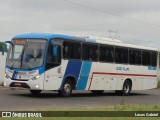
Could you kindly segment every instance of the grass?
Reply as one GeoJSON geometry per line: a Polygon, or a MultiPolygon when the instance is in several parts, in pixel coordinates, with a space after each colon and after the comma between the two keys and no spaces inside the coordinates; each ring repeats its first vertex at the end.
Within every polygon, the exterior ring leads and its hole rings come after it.
{"type": "Polygon", "coordinates": [[[51,118],[48,117],[44,118],[10,118],[0,119],[3,120],[23,120],[21,119],[26,120],[159,120],[158,116],[157,118],[150,117],[146,118],[142,117],[136,118],[131,117],[133,118],[129,117],[131,118],[125,117],[126,118],[122,117],[118,118],[113,117],[115,118],[107,117],[109,118],[103,117],[100,118],[96,117],[92,117],[88,118],[84,117],[76,118],[78,117],[62,117],[56,118],[58,117],[53,117],[51,118]]]}
{"type": "MultiPolygon", "coordinates": [[[[122,101],[122,105],[120,102],[121,105],[118,105],[106,107],[102,107],[88,108],[71,108],[67,109],[69,108],[57,109],[43,109],[43,111],[95,111],[94,113],[96,114],[96,111],[150,111],[157,113],[156,112],[160,111],[160,105],[124,105],[122,101]]],[[[159,118],[157,117],[45,117],[43,118],[24,118],[22,119],[25,120],[55,120],[53,119],[58,120],[88,120],[118,120],[148,120],[152,119],[155,120],[159,120],[159,118]]],[[[22,118],[0,118],[2,120],[21,120],[22,118]]]]}
{"type": "Polygon", "coordinates": [[[160,111],[160,105],[146,105],[148,104],[144,105],[125,105],[122,103],[124,102],[120,103],[120,105],[110,106],[105,107],[101,107],[87,108],[88,107],[84,108],[78,108],[80,109],[74,108],[69,108],[71,109],[65,108],[61,109],[57,109],[53,108],[55,109],[49,109],[45,111],[160,111]]]}
{"type": "Polygon", "coordinates": [[[158,86],[156,87],[160,89],[160,81],[158,81],[158,86]]]}
{"type": "MultiPolygon", "coordinates": [[[[75,107],[69,108],[65,108],[61,109],[57,108],[51,109],[42,109],[39,111],[151,111],[153,112],[160,111],[160,105],[125,105],[123,100],[122,100],[119,105],[103,107],[85,108],[73,108],[75,107]]],[[[41,118],[0,118],[0,120],[22,120],[20,119],[27,120],[76,120],[74,119],[79,120],[98,120],[96,119],[101,120],[159,120],[159,117],[45,117],[41,118]]],[[[160,89],[160,81],[158,81],[158,86],[156,87],[160,89]]]]}

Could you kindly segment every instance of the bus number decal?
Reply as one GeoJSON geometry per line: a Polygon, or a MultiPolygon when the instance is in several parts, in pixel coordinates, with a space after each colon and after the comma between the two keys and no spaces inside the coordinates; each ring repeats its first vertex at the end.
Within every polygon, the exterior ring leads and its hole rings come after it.
{"type": "Polygon", "coordinates": [[[129,71],[129,68],[125,67],[117,67],[116,70],[125,71],[129,71]]]}

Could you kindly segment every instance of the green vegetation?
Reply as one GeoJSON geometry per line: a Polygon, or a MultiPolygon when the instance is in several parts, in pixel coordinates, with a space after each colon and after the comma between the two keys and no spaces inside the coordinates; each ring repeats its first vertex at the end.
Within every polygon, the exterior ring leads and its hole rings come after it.
{"type": "Polygon", "coordinates": [[[160,81],[158,81],[158,84],[157,88],[160,88],[160,81]]]}
{"type": "MultiPolygon", "coordinates": [[[[2,49],[3,42],[0,42],[0,51],[1,53],[2,49]]],[[[7,45],[5,48],[5,51],[7,51],[7,45]]]]}
{"type": "MultiPolygon", "coordinates": [[[[111,106],[107,107],[103,107],[87,108],[70,108],[66,109],[68,108],[58,109],[52,109],[46,110],[46,109],[43,111],[150,111],[155,112],[160,110],[160,105],[124,105],[122,101],[122,104],[120,105],[111,106]]],[[[76,120],[74,119],[79,120],[107,120],[105,119],[110,120],[129,120],[127,119],[132,120],[148,120],[152,119],[155,120],[159,120],[159,117],[49,117],[47,118],[24,118],[23,119],[24,120],[55,120],[53,119],[60,120],[76,120]]],[[[23,118],[2,118],[0,118],[3,120],[19,120],[23,118]]]]}
{"type": "Polygon", "coordinates": [[[0,42],[0,53],[2,50],[2,46],[3,42],[0,42]]]}
{"type": "Polygon", "coordinates": [[[146,105],[148,104],[144,105],[125,105],[122,103],[124,102],[120,103],[120,105],[110,106],[106,107],[102,107],[88,108],[78,108],[80,109],[75,108],[71,108],[55,109],[56,108],[52,109],[44,110],[45,111],[159,111],[160,109],[160,105],[146,105]]]}
{"type": "Polygon", "coordinates": [[[81,118],[75,117],[58,117],[60,118],[56,117],[51,117],[53,118],[49,117],[51,118],[47,117],[49,118],[10,118],[0,119],[3,120],[23,120],[21,119],[26,120],[159,120],[158,116],[157,118],[150,117],[146,118],[142,117],[136,118],[131,117],[133,118],[129,117],[131,118],[127,117],[123,118],[124,117],[117,118],[113,117],[115,118],[108,117],[110,118],[103,117],[99,118],[100,117],[87,117],[89,118],[83,117],[79,117],[81,118]]]}

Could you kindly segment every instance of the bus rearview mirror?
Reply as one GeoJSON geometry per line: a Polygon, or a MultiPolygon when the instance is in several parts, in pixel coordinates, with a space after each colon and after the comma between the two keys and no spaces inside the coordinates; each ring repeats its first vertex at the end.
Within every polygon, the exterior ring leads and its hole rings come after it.
{"type": "Polygon", "coordinates": [[[8,43],[12,45],[13,46],[12,42],[10,41],[5,41],[2,45],[2,55],[4,55],[4,53],[7,48],[6,42],[7,43],[8,43]]]}
{"type": "Polygon", "coordinates": [[[56,46],[54,47],[53,48],[52,53],[55,58],[57,55],[58,47],[56,46]]]}
{"type": "Polygon", "coordinates": [[[3,44],[2,47],[2,55],[4,55],[5,49],[6,44],[3,44]]]}

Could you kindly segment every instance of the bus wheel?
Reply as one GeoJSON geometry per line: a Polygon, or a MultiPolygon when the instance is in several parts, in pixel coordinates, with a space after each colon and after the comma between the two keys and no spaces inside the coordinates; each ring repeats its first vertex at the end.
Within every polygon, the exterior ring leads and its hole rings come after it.
{"type": "Polygon", "coordinates": [[[58,91],[60,95],[64,97],[68,97],[71,96],[72,92],[72,86],[71,82],[67,80],[64,84],[62,90],[58,91]]]}
{"type": "Polygon", "coordinates": [[[31,94],[36,96],[40,94],[41,92],[41,90],[30,90],[31,94]]]}
{"type": "Polygon", "coordinates": [[[130,94],[131,88],[132,87],[130,82],[127,80],[124,82],[123,89],[123,94],[124,96],[128,96],[130,94]]]}
{"type": "Polygon", "coordinates": [[[123,90],[115,90],[115,94],[119,95],[128,96],[130,94],[131,88],[132,87],[130,82],[127,80],[126,80],[123,85],[123,90]]]}
{"type": "Polygon", "coordinates": [[[104,90],[91,90],[91,92],[95,95],[99,95],[103,94],[104,90]]]}

